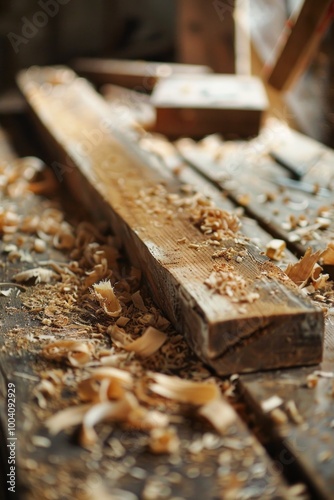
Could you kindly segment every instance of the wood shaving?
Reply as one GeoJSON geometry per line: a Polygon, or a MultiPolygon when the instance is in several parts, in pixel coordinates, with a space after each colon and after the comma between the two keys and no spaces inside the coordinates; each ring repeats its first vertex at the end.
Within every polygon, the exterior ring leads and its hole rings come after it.
{"type": "Polygon", "coordinates": [[[47,398],[49,398],[55,395],[56,393],[56,387],[51,381],[44,379],[36,386],[35,387],[33,392],[37,400],[40,407],[42,408],[46,408],[47,406],[47,398]]]}
{"type": "Polygon", "coordinates": [[[60,279],[60,275],[55,272],[51,270],[45,269],[41,267],[30,269],[26,271],[20,272],[14,275],[12,279],[19,283],[28,281],[34,278],[36,283],[49,283],[53,280],[60,279]]]}
{"type": "Polygon", "coordinates": [[[274,395],[269,398],[261,402],[261,406],[262,410],[266,413],[268,413],[281,406],[282,406],[283,402],[283,401],[279,396],[275,395],[274,395]]]}
{"type": "Polygon", "coordinates": [[[104,402],[91,406],[84,415],[82,421],[77,423],[82,423],[79,438],[80,444],[85,447],[90,447],[97,441],[98,437],[94,428],[99,423],[107,420],[110,421],[118,421],[125,422],[131,412],[138,404],[137,400],[130,394],[128,394],[122,399],[115,402],[104,402]]]}
{"type": "Polygon", "coordinates": [[[47,246],[45,241],[40,239],[41,238],[36,238],[34,241],[33,250],[38,253],[42,253],[46,251],[47,246]]]}
{"type": "Polygon", "coordinates": [[[131,298],[133,303],[136,308],[143,312],[147,312],[147,309],[144,303],[143,299],[139,290],[138,291],[131,295],[131,298]]]}
{"type": "Polygon", "coordinates": [[[291,400],[285,404],[285,408],[287,413],[290,418],[294,423],[299,425],[303,423],[304,421],[303,417],[302,417],[297,408],[295,401],[291,400]]]}
{"type": "Polygon", "coordinates": [[[130,373],[113,367],[107,367],[103,368],[98,368],[92,371],[89,377],[81,381],[78,385],[78,395],[82,401],[88,401],[94,403],[123,398],[125,394],[125,390],[131,389],[133,385],[133,379],[130,373]]]}
{"type": "Polygon", "coordinates": [[[205,285],[214,292],[230,298],[233,302],[252,303],[261,298],[259,294],[250,288],[251,284],[239,274],[235,271],[233,266],[227,264],[222,267],[216,266],[216,268],[204,282],[205,285]]]}
{"type": "Polygon", "coordinates": [[[128,323],[130,320],[131,319],[123,316],[122,316],[118,318],[116,322],[116,325],[120,327],[125,327],[128,323]]]}
{"type": "Polygon", "coordinates": [[[272,239],[266,246],[266,256],[273,260],[278,261],[279,261],[284,257],[284,253],[286,248],[286,244],[284,240],[276,239],[272,239]]]}
{"type": "Polygon", "coordinates": [[[324,265],[334,265],[334,242],[330,242],[322,253],[320,257],[321,259],[321,263],[324,265]]]}
{"type": "Polygon", "coordinates": [[[47,358],[55,361],[59,361],[64,360],[68,361],[71,366],[77,367],[86,365],[91,360],[94,353],[94,345],[90,342],[85,342],[74,340],[75,341],[67,340],[63,340],[49,344],[43,348],[42,354],[47,358]]]}
{"type": "Polygon", "coordinates": [[[240,219],[234,214],[218,208],[212,207],[203,207],[199,206],[198,208],[194,209],[190,218],[194,225],[200,229],[202,233],[209,236],[218,241],[226,239],[228,235],[235,234],[240,228],[240,219]]]}
{"type": "Polygon", "coordinates": [[[101,306],[106,314],[111,317],[118,317],[122,311],[122,307],[118,299],[115,294],[112,286],[110,280],[106,281],[102,281],[93,285],[93,290],[92,292],[95,297],[100,303],[101,306]]]}
{"type": "Polygon", "coordinates": [[[221,399],[215,399],[203,405],[198,411],[199,415],[206,418],[210,423],[215,430],[220,434],[224,434],[229,427],[234,424],[237,418],[237,415],[233,408],[227,402],[220,398],[221,399]]]}
{"type": "Polygon", "coordinates": [[[67,408],[55,414],[50,417],[45,421],[45,425],[51,434],[55,435],[64,430],[75,425],[79,425],[82,421],[85,414],[91,407],[91,405],[86,404],[82,405],[79,405],[67,408]]]}
{"type": "Polygon", "coordinates": [[[287,423],[288,422],[288,418],[286,414],[283,410],[279,408],[276,408],[271,411],[270,412],[270,416],[274,423],[278,425],[283,425],[287,423]]]}
{"type": "Polygon", "coordinates": [[[128,344],[124,345],[124,349],[128,351],[136,353],[139,357],[146,358],[157,352],[167,339],[167,335],[162,332],[151,326],[145,330],[143,335],[134,341],[128,344]]]}
{"type": "Polygon", "coordinates": [[[285,271],[286,275],[296,284],[301,288],[305,287],[313,273],[314,267],[318,261],[322,253],[323,252],[319,251],[312,253],[312,249],[308,248],[305,254],[297,263],[293,264],[289,264],[285,271]]]}
{"type": "Polygon", "coordinates": [[[150,390],[156,394],[179,402],[197,405],[203,405],[211,401],[219,398],[220,394],[220,390],[216,384],[208,382],[195,382],[184,380],[175,376],[169,376],[157,373],[152,376],[155,382],[149,386],[150,390]]]}

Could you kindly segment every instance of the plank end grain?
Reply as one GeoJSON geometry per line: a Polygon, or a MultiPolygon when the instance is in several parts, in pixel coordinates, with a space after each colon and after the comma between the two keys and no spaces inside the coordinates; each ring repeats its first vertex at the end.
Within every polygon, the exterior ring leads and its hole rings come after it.
{"type": "Polygon", "coordinates": [[[213,257],[214,251],[206,236],[192,223],[189,212],[170,202],[170,197],[175,195],[176,180],[169,177],[154,161],[118,130],[116,116],[112,117],[107,104],[87,83],[68,70],[49,68],[34,68],[19,74],[18,83],[47,142],[52,147],[52,156],[59,162],[69,161],[63,167],[63,173],[78,200],[83,201],[97,218],[107,219],[116,235],[120,238],[133,264],[141,268],[155,300],[178,330],[184,334],[199,357],[223,376],[231,373],[315,363],[320,362],[322,350],[323,320],[322,312],[314,307],[278,268],[269,262],[240,233],[221,239],[219,249],[223,254],[217,259],[213,257]],[[224,277],[226,273],[241,284],[241,295],[230,293],[225,287],[224,277]],[[223,288],[217,290],[212,284],[216,272],[223,281],[223,288]],[[184,238],[189,244],[177,244],[184,238]],[[241,250],[244,257],[236,258],[241,250]]]}

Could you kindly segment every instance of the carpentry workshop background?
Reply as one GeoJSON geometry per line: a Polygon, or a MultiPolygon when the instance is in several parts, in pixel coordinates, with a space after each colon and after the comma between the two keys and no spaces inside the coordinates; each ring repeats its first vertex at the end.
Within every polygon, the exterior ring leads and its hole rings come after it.
{"type": "Polygon", "coordinates": [[[334,499],[334,105],[334,4],[332,0],[85,0],[0,0],[0,499],[37,500],[103,500],[334,499]]]}

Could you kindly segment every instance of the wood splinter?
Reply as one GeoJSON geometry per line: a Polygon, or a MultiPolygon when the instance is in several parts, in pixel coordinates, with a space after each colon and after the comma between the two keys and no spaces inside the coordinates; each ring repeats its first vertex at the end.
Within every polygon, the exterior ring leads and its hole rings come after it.
{"type": "MultiPolygon", "coordinates": [[[[117,132],[117,117],[112,117],[108,106],[87,82],[65,68],[33,68],[19,73],[18,83],[30,107],[40,131],[47,140],[54,160],[52,166],[58,178],[64,176],[74,196],[86,205],[97,219],[107,219],[116,235],[120,237],[132,263],[142,269],[154,299],[177,329],[185,335],[189,343],[201,359],[222,375],[241,372],[318,363],[322,358],[323,314],[304,297],[282,271],[260,254],[259,250],[237,231],[234,235],[232,229],[219,233],[219,247],[208,244],[214,236],[203,232],[194,224],[185,203],[177,199],[179,187],[178,181],[151,156],[143,153],[135,142],[117,132]],[[190,245],[181,245],[176,242],[184,237],[190,245]],[[234,281],[240,284],[233,288],[234,281]]],[[[206,233],[210,233],[209,215],[205,223],[206,233]]]]}

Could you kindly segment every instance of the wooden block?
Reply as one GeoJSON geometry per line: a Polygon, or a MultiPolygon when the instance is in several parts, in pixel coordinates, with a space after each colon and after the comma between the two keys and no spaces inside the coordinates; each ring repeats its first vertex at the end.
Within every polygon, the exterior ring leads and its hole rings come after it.
{"type": "Polygon", "coordinates": [[[264,69],[264,73],[270,85],[279,90],[286,90],[291,87],[310,62],[312,56],[325,33],[328,26],[331,20],[333,11],[333,4],[332,0],[319,0],[315,3],[314,0],[305,0],[300,9],[293,13],[282,33],[273,54],[274,61],[268,61],[264,69]]]}
{"type": "Polygon", "coordinates": [[[267,100],[263,84],[258,78],[249,76],[221,75],[205,75],[207,76],[191,77],[175,76],[158,83],[152,95],[152,102],[156,109],[156,120],[155,131],[159,132],[171,137],[187,136],[198,137],[213,133],[219,133],[229,136],[253,136],[258,134],[263,113],[267,106],[267,100]]]}
{"type": "Polygon", "coordinates": [[[210,73],[211,69],[207,66],[203,65],[196,65],[135,60],[97,59],[89,58],[81,58],[74,61],[73,66],[76,71],[86,77],[94,83],[100,85],[106,83],[122,86],[134,90],[147,93],[151,92],[158,80],[177,74],[184,74],[188,75],[205,74],[210,73]]]}
{"type": "Polygon", "coordinates": [[[134,143],[119,134],[110,119],[107,105],[86,82],[64,69],[32,68],[20,74],[18,82],[48,142],[52,146],[53,168],[61,166],[74,195],[85,203],[97,218],[106,218],[122,241],[132,262],[141,268],[150,287],[154,299],[178,330],[182,332],[197,354],[220,374],[314,363],[320,361],[322,353],[323,314],[304,298],[280,270],[261,255],[259,250],[238,232],[234,237],[226,236],[214,250],[208,243],[208,237],[190,223],[190,214],[168,201],[169,197],[158,185],[164,184],[167,193],[172,193],[177,187],[177,182],[150,156],[143,154],[134,143]],[[213,273],[226,269],[232,272],[231,284],[235,278],[243,283],[245,296],[244,302],[237,291],[231,294],[216,293],[204,283],[213,273]],[[212,255],[220,249],[222,253],[216,260],[212,255]],[[240,260],[235,257],[241,250],[244,254],[240,260]],[[184,237],[187,244],[178,244],[184,237]]]}

